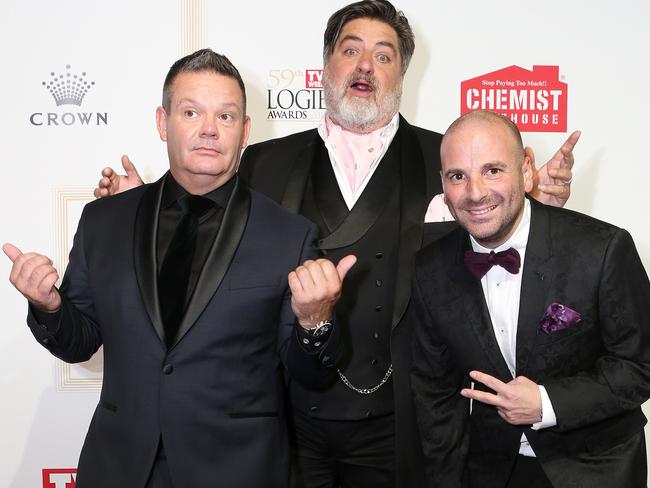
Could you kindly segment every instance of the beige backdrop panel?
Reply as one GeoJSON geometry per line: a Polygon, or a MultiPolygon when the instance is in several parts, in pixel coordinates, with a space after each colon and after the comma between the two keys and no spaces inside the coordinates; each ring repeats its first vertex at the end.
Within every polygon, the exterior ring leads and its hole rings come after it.
{"type": "MultiPolygon", "coordinates": [[[[305,71],[322,69],[322,35],[327,17],[345,1],[216,2],[195,0],[85,2],[66,0],[58,2],[9,0],[0,5],[0,61],[4,67],[0,90],[6,97],[0,127],[3,138],[4,190],[0,196],[0,208],[4,208],[0,239],[50,255],[62,267],[81,207],[88,198],[102,166],[119,164],[120,154],[129,153],[150,182],[166,169],[165,149],[155,132],[154,111],[160,100],[162,82],[169,65],[181,55],[206,45],[229,56],[241,71],[247,85],[250,112],[253,119],[252,142],[313,127],[323,110],[292,108],[301,120],[269,120],[269,89],[272,105],[283,104],[305,86],[305,71]],[[81,106],[57,105],[42,82],[50,82],[51,73],[82,77],[90,85],[81,106]]],[[[403,113],[411,123],[442,132],[459,113],[461,81],[509,66],[557,65],[568,88],[568,127],[585,132],[576,150],[575,182],[569,207],[625,227],[632,233],[647,268],[650,261],[650,230],[645,213],[645,184],[650,178],[650,165],[643,145],[650,131],[648,89],[650,85],[649,32],[644,25],[650,17],[650,7],[644,1],[540,2],[427,2],[404,0],[398,3],[412,22],[417,38],[417,49],[404,84],[403,113]]],[[[101,376],[101,357],[81,366],[64,365],[35,344],[24,323],[26,308],[23,298],[2,278],[0,298],[4,312],[0,354],[0,389],[3,398],[0,419],[0,486],[23,488],[42,487],[42,468],[73,468],[97,399],[101,376]]],[[[567,136],[562,133],[525,133],[524,140],[536,149],[538,161],[547,160],[567,136]]],[[[10,262],[0,258],[0,276],[9,276],[10,262]]]]}

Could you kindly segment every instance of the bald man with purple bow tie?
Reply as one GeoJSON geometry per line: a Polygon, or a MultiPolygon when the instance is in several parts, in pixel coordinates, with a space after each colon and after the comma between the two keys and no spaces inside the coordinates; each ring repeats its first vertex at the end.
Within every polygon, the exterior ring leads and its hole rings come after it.
{"type": "Polygon", "coordinates": [[[480,488],[553,487],[645,488],[647,473],[642,403],[650,397],[650,283],[630,235],[624,230],[573,211],[546,206],[524,196],[532,185],[532,166],[518,130],[508,119],[488,111],[475,111],[456,120],[446,132],[441,146],[442,178],[445,202],[460,227],[416,255],[409,318],[414,327],[412,387],[426,462],[427,486],[480,488]]]}

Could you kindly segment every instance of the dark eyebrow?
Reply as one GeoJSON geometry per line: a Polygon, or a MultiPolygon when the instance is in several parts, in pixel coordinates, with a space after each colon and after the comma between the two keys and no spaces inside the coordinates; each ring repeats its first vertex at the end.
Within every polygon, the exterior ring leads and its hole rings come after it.
{"type": "MultiPolygon", "coordinates": [[[[365,42],[361,38],[353,34],[349,34],[339,40],[339,45],[348,40],[358,42],[365,42]]],[[[393,43],[389,41],[378,41],[374,46],[382,46],[387,47],[391,49],[395,52],[397,52],[397,50],[393,43]]]]}

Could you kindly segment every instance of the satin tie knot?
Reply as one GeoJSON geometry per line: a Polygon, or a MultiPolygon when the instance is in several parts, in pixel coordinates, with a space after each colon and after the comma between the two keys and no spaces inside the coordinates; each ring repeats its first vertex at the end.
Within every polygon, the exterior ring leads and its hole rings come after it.
{"type": "Polygon", "coordinates": [[[517,274],[520,269],[521,261],[520,256],[517,250],[512,247],[506,250],[496,253],[492,251],[489,253],[482,253],[469,250],[465,252],[464,259],[465,264],[469,270],[479,281],[494,265],[498,265],[502,267],[512,274],[517,274]]]}

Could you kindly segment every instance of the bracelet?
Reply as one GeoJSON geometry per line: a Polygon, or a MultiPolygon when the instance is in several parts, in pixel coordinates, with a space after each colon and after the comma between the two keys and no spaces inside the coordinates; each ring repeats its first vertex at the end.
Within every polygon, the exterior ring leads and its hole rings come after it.
{"type": "Polygon", "coordinates": [[[317,323],[312,327],[308,328],[302,328],[313,337],[319,337],[328,332],[330,327],[332,324],[330,320],[324,320],[317,323]]]}

